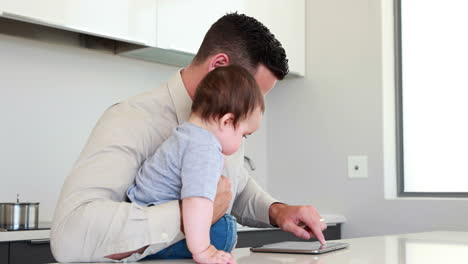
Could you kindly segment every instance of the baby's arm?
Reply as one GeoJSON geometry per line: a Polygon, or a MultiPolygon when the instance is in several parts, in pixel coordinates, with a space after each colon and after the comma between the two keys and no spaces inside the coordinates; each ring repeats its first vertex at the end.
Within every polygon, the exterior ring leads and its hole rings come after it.
{"type": "Polygon", "coordinates": [[[216,249],[210,242],[210,228],[213,211],[213,203],[208,199],[200,197],[190,197],[183,199],[182,205],[184,229],[188,248],[191,252],[194,260],[198,263],[219,263],[223,264],[228,263],[234,263],[234,261],[231,254],[216,249]]]}

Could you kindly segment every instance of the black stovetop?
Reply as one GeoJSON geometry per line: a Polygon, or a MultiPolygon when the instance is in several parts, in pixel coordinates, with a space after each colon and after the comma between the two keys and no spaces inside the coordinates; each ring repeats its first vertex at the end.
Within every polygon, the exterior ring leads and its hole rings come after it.
{"type": "Polygon", "coordinates": [[[2,226],[0,226],[0,231],[24,231],[41,230],[46,230],[51,228],[52,223],[50,222],[40,222],[38,226],[36,227],[31,227],[27,228],[21,227],[17,228],[13,228],[2,226]]]}

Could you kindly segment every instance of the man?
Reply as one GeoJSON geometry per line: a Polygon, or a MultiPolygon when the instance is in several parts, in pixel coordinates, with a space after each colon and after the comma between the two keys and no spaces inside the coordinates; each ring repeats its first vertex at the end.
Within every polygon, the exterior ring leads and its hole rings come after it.
{"type": "MultiPolygon", "coordinates": [[[[176,201],[149,207],[142,207],[126,201],[126,190],[134,181],[138,168],[170,135],[173,128],[185,121],[188,117],[195,89],[203,77],[214,68],[234,64],[241,65],[251,72],[264,94],[268,93],[278,80],[282,80],[289,71],[285,52],[276,38],[259,21],[247,16],[234,13],[223,16],[209,29],[197,54],[189,66],[179,71],[162,87],[131,98],[110,107],[99,120],[78,160],[74,166],[63,187],[56,210],[51,235],[52,252],[57,260],[63,262],[84,262],[114,260],[135,261],[156,253],[183,239],[181,205],[176,201]]],[[[213,224],[227,212],[231,212],[241,224],[258,227],[274,225],[305,239],[310,239],[313,235],[325,244],[322,232],[326,227],[315,209],[310,206],[292,206],[280,203],[262,190],[248,174],[243,166],[244,146],[227,158],[224,174],[219,183],[214,203],[213,224]]]]}

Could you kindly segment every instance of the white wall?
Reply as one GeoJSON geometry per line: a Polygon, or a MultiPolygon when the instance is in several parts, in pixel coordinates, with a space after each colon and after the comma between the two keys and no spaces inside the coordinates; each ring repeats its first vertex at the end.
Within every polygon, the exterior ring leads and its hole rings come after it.
{"type": "MultiPolygon", "coordinates": [[[[50,221],[61,186],[73,163],[77,158],[89,134],[95,123],[106,108],[114,103],[127,97],[149,89],[157,88],[171,76],[177,68],[135,60],[68,45],[58,45],[0,34],[0,163],[0,202],[13,202],[19,192],[21,201],[40,202],[40,221],[50,221]]],[[[262,183],[266,170],[265,137],[250,138],[246,149],[259,157],[256,174],[262,183]]]]}
{"type": "Polygon", "coordinates": [[[112,55],[70,46],[64,46],[2,35],[0,35],[0,117],[2,129],[0,131],[0,173],[1,177],[0,190],[0,202],[13,201],[19,192],[21,201],[40,202],[40,220],[51,219],[62,183],[80,152],[92,128],[106,107],[127,97],[159,86],[176,68],[127,59],[112,55]]]}
{"type": "Polygon", "coordinates": [[[384,200],[383,151],[381,27],[380,1],[370,0],[345,1],[341,0],[308,0],[306,11],[306,78],[290,80],[280,83],[268,96],[269,113],[267,122],[268,170],[268,189],[276,197],[290,203],[315,205],[321,213],[341,213],[349,220],[343,227],[343,237],[352,237],[433,230],[468,230],[468,200],[406,199],[384,200]],[[367,155],[369,159],[369,179],[347,179],[347,159],[348,155],[367,155]]]}

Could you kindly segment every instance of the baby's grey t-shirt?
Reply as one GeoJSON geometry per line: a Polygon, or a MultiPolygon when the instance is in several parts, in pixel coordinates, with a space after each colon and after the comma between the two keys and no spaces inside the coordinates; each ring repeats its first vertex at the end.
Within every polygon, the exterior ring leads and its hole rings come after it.
{"type": "Polygon", "coordinates": [[[216,193],[218,181],[221,175],[224,164],[224,159],[221,146],[217,138],[209,131],[190,123],[186,122],[174,129],[173,133],[157,150],[154,155],[147,159],[138,171],[135,182],[127,191],[127,195],[131,201],[144,206],[163,203],[174,200],[178,200],[190,197],[203,197],[214,201],[216,193]]]}

